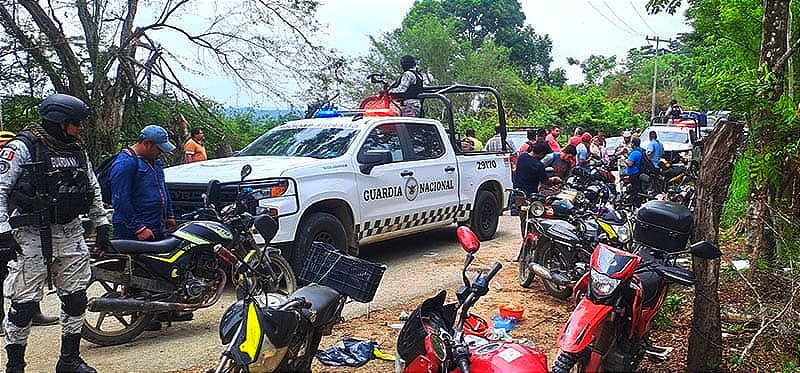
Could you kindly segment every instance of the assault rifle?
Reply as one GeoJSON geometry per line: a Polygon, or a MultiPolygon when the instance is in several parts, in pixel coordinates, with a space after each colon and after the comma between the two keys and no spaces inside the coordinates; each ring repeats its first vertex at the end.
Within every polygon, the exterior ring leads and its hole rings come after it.
{"type": "MultiPolygon", "coordinates": [[[[40,161],[35,161],[24,164],[20,166],[31,176],[34,184],[35,195],[31,197],[33,210],[32,212],[10,217],[9,222],[12,228],[24,226],[39,226],[40,242],[43,259],[46,267],[46,281],[49,289],[53,289],[53,283],[51,269],[53,250],[53,245],[51,223],[51,196],[49,195],[44,172],[44,162],[40,161]]],[[[34,154],[34,160],[38,157],[34,154]]],[[[31,149],[32,154],[36,151],[31,149]]]]}

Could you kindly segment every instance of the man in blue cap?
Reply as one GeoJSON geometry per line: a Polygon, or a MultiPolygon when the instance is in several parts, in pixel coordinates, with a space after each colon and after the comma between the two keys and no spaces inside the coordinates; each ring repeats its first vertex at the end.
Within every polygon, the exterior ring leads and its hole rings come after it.
{"type": "MultiPolygon", "coordinates": [[[[147,241],[166,239],[166,233],[174,230],[176,226],[172,203],[165,184],[163,166],[160,156],[164,153],[171,153],[176,147],[169,140],[166,130],[157,124],[150,124],[143,128],[139,135],[137,143],[121,151],[114,161],[110,173],[112,200],[114,211],[112,219],[114,239],[121,239],[147,241]]],[[[160,321],[187,321],[193,318],[192,312],[173,312],[158,315],[160,321]]],[[[160,323],[154,320],[146,330],[160,330],[160,323]]]]}
{"type": "Polygon", "coordinates": [[[164,181],[163,164],[159,157],[163,153],[170,153],[176,148],[169,140],[166,130],[159,125],[151,124],[143,128],[139,135],[137,143],[121,151],[112,165],[110,176],[114,213],[112,218],[114,238],[147,241],[164,239],[167,231],[172,231],[175,227],[175,218],[171,201],[164,181]]]}

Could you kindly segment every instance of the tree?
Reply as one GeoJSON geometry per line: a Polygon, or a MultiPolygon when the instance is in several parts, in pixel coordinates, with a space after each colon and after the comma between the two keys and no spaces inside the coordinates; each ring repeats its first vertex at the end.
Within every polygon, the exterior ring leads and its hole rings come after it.
{"type": "MultiPolygon", "coordinates": [[[[704,141],[703,162],[706,166],[701,168],[697,184],[697,200],[704,202],[698,204],[694,212],[695,224],[692,237],[694,241],[704,240],[718,246],[719,224],[723,206],[733,174],[733,163],[738,145],[738,135],[742,130],[742,124],[737,122],[724,122],[716,127],[704,141]]],[[[709,260],[693,258],[693,270],[696,275],[695,292],[691,333],[689,338],[687,370],[696,371],[720,370],[723,366],[723,359],[719,295],[719,277],[720,259],[709,260]]]]}
{"type": "Polygon", "coordinates": [[[573,58],[568,58],[568,63],[571,65],[576,65],[580,66],[585,77],[586,84],[601,85],[605,77],[610,74],[617,65],[616,56],[605,57],[605,56],[592,54],[585,61],[579,61],[573,58]]]}
{"type": "Polygon", "coordinates": [[[318,27],[314,17],[317,1],[265,0],[248,0],[216,2],[207,18],[195,16],[194,4],[186,0],[170,0],[162,2],[140,2],[136,0],[109,2],[80,0],[72,1],[49,1],[43,4],[36,0],[0,1],[0,25],[12,44],[15,54],[31,59],[46,76],[48,84],[56,91],[71,94],[84,100],[93,108],[94,113],[88,121],[85,142],[92,158],[115,150],[124,112],[142,98],[159,99],[159,93],[174,90],[202,109],[204,100],[184,84],[187,74],[200,75],[215,68],[231,76],[246,88],[268,91],[278,96],[283,96],[278,82],[282,77],[304,78],[315,64],[326,56],[310,39],[318,27]],[[191,58],[173,46],[181,43],[189,45],[195,57],[191,58]],[[79,20],[80,29],[65,27],[66,20],[79,20]]]}
{"type": "Polygon", "coordinates": [[[417,0],[402,23],[402,29],[413,28],[430,17],[453,25],[455,40],[466,41],[473,50],[479,49],[487,38],[491,38],[497,44],[510,49],[509,60],[511,65],[517,69],[523,79],[528,82],[535,80],[546,82],[550,79],[549,72],[551,61],[552,42],[548,35],[538,35],[531,26],[524,24],[526,19],[518,0],[417,0]]]}

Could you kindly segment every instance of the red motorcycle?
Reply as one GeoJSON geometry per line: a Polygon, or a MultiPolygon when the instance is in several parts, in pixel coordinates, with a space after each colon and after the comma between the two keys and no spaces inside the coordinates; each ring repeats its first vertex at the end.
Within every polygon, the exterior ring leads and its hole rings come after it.
{"type": "Polygon", "coordinates": [[[460,242],[467,255],[462,274],[464,285],[457,290],[457,302],[445,304],[446,291],[441,291],[435,296],[424,301],[410,316],[398,336],[397,348],[401,366],[403,372],[499,372],[548,372],[548,367],[545,355],[532,345],[504,342],[492,342],[471,349],[464,339],[464,330],[465,322],[470,316],[469,310],[482,296],[487,294],[490,282],[502,266],[497,262],[485,276],[480,272],[471,284],[465,273],[474,258],[473,254],[479,249],[480,242],[475,234],[467,227],[458,227],[457,234],[460,242]],[[456,325],[456,318],[459,307],[461,311],[456,325]]]}
{"type": "Polygon", "coordinates": [[[647,337],[651,322],[666,298],[669,286],[674,283],[689,286],[694,285],[695,277],[691,271],[675,266],[678,255],[689,253],[702,259],[715,259],[721,256],[720,250],[710,243],[703,241],[693,244],[689,250],[685,250],[691,223],[691,212],[681,205],[664,201],[651,201],[641,207],[637,212],[634,234],[636,241],[632,253],[601,244],[595,248],[590,261],[590,270],[575,286],[575,293],[579,301],[558,338],[559,351],[552,373],[569,372],[574,368],[579,372],[608,372],[635,371],[645,354],[657,361],[665,361],[669,350],[651,345],[647,337]]]}

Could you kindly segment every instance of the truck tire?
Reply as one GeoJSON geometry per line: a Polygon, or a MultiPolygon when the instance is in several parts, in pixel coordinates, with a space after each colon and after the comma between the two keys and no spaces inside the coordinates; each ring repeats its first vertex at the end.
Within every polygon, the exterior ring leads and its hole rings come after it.
{"type": "Polygon", "coordinates": [[[345,229],[339,219],[335,216],[331,214],[322,212],[313,212],[303,218],[299,225],[295,239],[295,243],[290,262],[295,273],[299,275],[309,253],[312,242],[319,241],[328,243],[340,250],[347,252],[347,237],[345,229]]]}
{"type": "Polygon", "coordinates": [[[475,204],[473,208],[471,222],[471,228],[476,234],[481,241],[489,240],[493,238],[496,232],[499,220],[499,210],[496,199],[492,193],[484,190],[478,190],[476,197],[475,204]]]}

